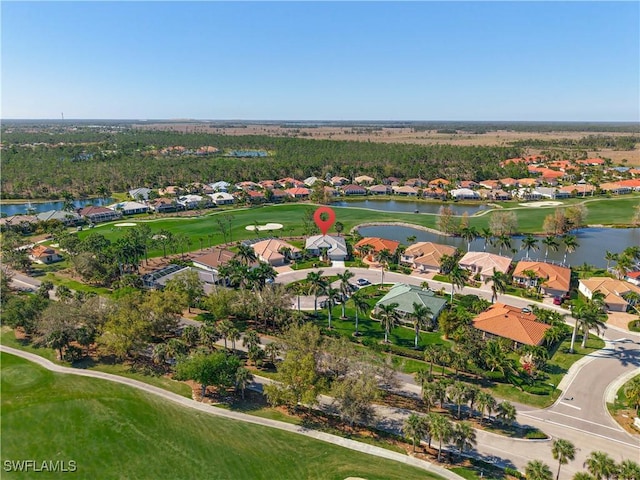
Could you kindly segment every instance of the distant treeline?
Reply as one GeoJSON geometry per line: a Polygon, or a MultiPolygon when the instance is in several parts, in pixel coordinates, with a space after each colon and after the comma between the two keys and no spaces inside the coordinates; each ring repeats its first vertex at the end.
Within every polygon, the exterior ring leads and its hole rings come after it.
{"type": "Polygon", "coordinates": [[[101,132],[95,129],[56,132],[27,132],[17,129],[2,136],[4,146],[0,161],[2,194],[4,198],[57,198],[64,190],[78,196],[101,195],[142,186],[156,187],[222,180],[233,182],[294,177],[301,179],[311,176],[341,175],[350,178],[364,173],[379,180],[392,175],[404,179],[413,177],[479,180],[509,176],[516,178],[527,176],[526,168],[520,165],[499,166],[502,160],[523,155],[520,147],[484,147],[472,146],[389,144],[349,141],[318,140],[262,136],[230,136],[180,132],[127,130],[120,132],[101,132]],[[149,153],[153,150],[176,145],[192,148],[214,146],[223,149],[267,150],[271,156],[264,158],[239,159],[219,156],[163,156],[149,153]]]}
{"type": "Polygon", "coordinates": [[[556,147],[563,148],[590,149],[600,149],[604,148],[616,150],[635,150],[636,144],[640,143],[640,135],[632,136],[616,136],[594,135],[590,135],[577,139],[557,139],[553,140],[531,139],[522,140],[510,142],[512,145],[525,148],[527,147],[540,148],[552,148],[556,147]]]}

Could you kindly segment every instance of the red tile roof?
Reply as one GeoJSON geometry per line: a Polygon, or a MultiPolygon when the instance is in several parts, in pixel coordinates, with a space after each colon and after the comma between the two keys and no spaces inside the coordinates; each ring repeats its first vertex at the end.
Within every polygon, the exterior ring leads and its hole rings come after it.
{"type": "Polygon", "coordinates": [[[473,321],[473,326],[477,329],[498,336],[512,340],[521,344],[532,345],[540,345],[544,338],[544,334],[551,326],[538,321],[535,315],[531,313],[524,313],[520,308],[507,305],[500,303],[496,303],[487,310],[476,317],[473,321]]]}
{"type": "Polygon", "coordinates": [[[375,237],[365,237],[354,245],[354,249],[358,250],[365,245],[369,245],[374,248],[374,252],[379,252],[385,249],[389,250],[393,254],[396,250],[400,243],[396,241],[375,237]]]}

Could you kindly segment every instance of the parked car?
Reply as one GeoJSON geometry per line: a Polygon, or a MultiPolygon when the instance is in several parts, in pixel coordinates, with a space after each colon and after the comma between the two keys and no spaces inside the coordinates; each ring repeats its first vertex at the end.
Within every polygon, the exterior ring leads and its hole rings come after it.
{"type": "Polygon", "coordinates": [[[366,286],[371,284],[372,283],[368,280],[363,278],[360,278],[356,280],[357,285],[361,287],[366,286]]]}
{"type": "Polygon", "coordinates": [[[559,296],[555,296],[553,299],[553,304],[556,305],[562,305],[563,302],[563,298],[559,296]]]}

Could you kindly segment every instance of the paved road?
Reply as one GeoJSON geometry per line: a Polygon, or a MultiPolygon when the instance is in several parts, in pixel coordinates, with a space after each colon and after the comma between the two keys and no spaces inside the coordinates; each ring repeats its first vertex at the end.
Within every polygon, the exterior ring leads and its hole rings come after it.
{"type": "Polygon", "coordinates": [[[438,474],[449,480],[462,480],[460,476],[450,471],[426,461],[381,448],[291,424],[223,409],[189,399],[163,389],[132,379],[97,371],[70,368],[57,365],[42,357],[31,353],[0,345],[0,351],[12,354],[26,359],[54,372],[81,376],[105,380],[126,385],[165,399],[185,407],[201,411],[205,413],[226,418],[283,430],[302,435],[364,453],[400,462],[438,474]]]}

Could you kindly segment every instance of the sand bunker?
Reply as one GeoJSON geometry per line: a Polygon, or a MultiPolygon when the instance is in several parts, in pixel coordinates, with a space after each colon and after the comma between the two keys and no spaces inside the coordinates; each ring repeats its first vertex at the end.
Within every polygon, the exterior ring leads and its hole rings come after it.
{"type": "Polygon", "coordinates": [[[278,230],[283,228],[283,225],[279,223],[268,223],[264,225],[250,225],[245,227],[246,230],[251,231],[255,231],[256,229],[259,231],[263,231],[278,230]]]}
{"type": "Polygon", "coordinates": [[[534,202],[524,203],[519,203],[520,206],[529,207],[551,207],[558,206],[562,205],[562,202],[554,201],[538,201],[534,202]]]}
{"type": "Polygon", "coordinates": [[[138,224],[130,222],[126,222],[124,223],[120,223],[113,225],[116,227],[130,227],[135,226],[138,224]]]}

